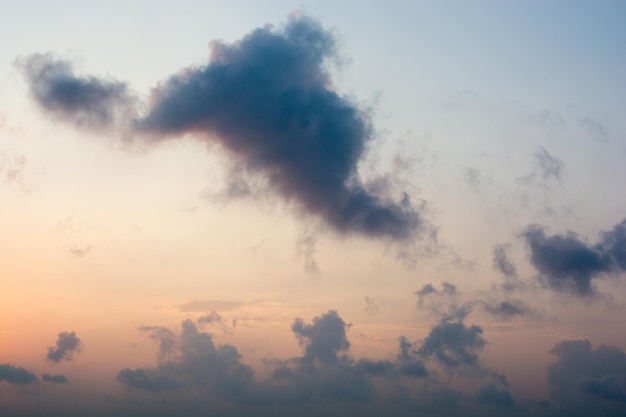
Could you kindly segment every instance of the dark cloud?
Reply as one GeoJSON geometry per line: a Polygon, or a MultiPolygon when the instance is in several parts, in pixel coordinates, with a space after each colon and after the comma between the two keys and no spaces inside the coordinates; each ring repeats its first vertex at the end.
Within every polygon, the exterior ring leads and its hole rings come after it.
{"type": "Polygon", "coordinates": [[[462,322],[451,322],[444,320],[433,327],[428,335],[423,341],[417,352],[423,357],[427,358],[432,356],[436,358],[438,362],[445,366],[453,368],[463,365],[476,365],[478,362],[478,352],[484,348],[485,342],[482,336],[483,329],[475,325],[467,326],[462,322]]]}
{"type": "Polygon", "coordinates": [[[179,381],[173,377],[165,375],[148,376],[144,370],[140,368],[133,370],[127,368],[119,371],[116,380],[128,386],[138,389],[149,391],[154,393],[165,390],[177,390],[181,385],[179,381]]]}
{"type": "Polygon", "coordinates": [[[105,80],[90,76],[79,76],[75,74],[72,64],[49,53],[43,54],[37,53],[17,60],[17,65],[27,80],[31,94],[40,107],[54,117],[73,123],[79,127],[101,129],[110,126],[122,117],[128,117],[134,105],[134,100],[125,84],[114,80],[105,80]]]}
{"type": "Polygon", "coordinates": [[[35,382],[38,380],[36,375],[28,371],[22,367],[18,367],[5,363],[0,365],[0,381],[7,381],[8,383],[15,384],[23,385],[35,382]]]}
{"type": "Polygon", "coordinates": [[[572,232],[561,235],[547,236],[543,227],[537,225],[529,226],[522,234],[530,249],[530,258],[531,262],[541,275],[546,285],[555,291],[572,293],[578,296],[584,297],[593,295],[595,291],[593,281],[608,274],[613,274],[621,270],[626,270],[626,219],[609,231],[601,233],[599,241],[594,245],[589,244],[572,232]]]}
{"type": "Polygon", "coordinates": [[[348,351],[350,344],[346,336],[346,330],[351,326],[345,323],[336,311],[332,310],[325,314],[314,318],[312,324],[305,324],[302,319],[296,319],[292,325],[292,330],[298,339],[300,345],[304,350],[303,362],[309,364],[315,361],[319,361],[326,364],[336,364],[341,359],[340,354],[348,351]]]}
{"type": "MultiPolygon", "coordinates": [[[[315,216],[340,234],[356,234],[402,241],[412,239],[425,224],[417,208],[412,205],[408,195],[404,192],[396,199],[389,199],[390,190],[370,191],[358,175],[358,166],[374,136],[374,130],[368,114],[332,87],[327,64],[337,57],[334,37],[313,19],[300,15],[291,17],[282,28],[265,27],[256,29],[236,43],[213,42],[211,61],[206,65],[186,69],[159,84],[152,93],[145,117],[135,118],[131,132],[158,143],[161,137],[181,137],[189,133],[209,143],[217,143],[231,155],[232,161],[245,175],[262,176],[270,189],[279,194],[295,207],[315,216]]],[[[35,54],[20,60],[18,64],[25,76],[35,99],[43,109],[60,118],[82,126],[100,129],[128,113],[133,100],[125,84],[115,81],[75,75],[71,65],[48,54],[35,54]]],[[[234,191],[249,192],[245,185],[234,191]]]]}
{"type": "Polygon", "coordinates": [[[602,378],[591,378],[582,383],[581,388],[584,391],[600,398],[612,401],[626,402],[626,388],[623,382],[621,385],[618,378],[615,375],[610,374],[602,376],[602,378]]]}
{"type": "Polygon", "coordinates": [[[548,368],[548,378],[552,399],[563,409],[570,412],[571,416],[621,416],[626,415],[626,353],[619,348],[601,345],[594,349],[588,340],[576,340],[574,341],[563,341],[557,344],[551,352],[557,357],[557,362],[548,368]]]}
{"type": "Polygon", "coordinates": [[[227,344],[216,347],[211,334],[199,331],[194,323],[190,320],[185,320],[182,324],[182,330],[180,334],[176,334],[169,329],[159,326],[142,326],[140,330],[150,332],[150,337],[158,341],[159,345],[158,367],[154,369],[124,369],[119,372],[117,380],[127,386],[142,390],[154,392],[197,387],[204,387],[223,397],[232,398],[241,396],[252,379],[253,373],[252,369],[241,362],[241,356],[235,347],[227,344]]]}
{"type": "Polygon", "coordinates": [[[401,374],[416,377],[425,377],[429,375],[429,372],[423,363],[420,356],[424,356],[419,351],[405,336],[402,336],[398,339],[399,343],[399,352],[396,360],[397,364],[396,365],[399,369],[401,374]]]}
{"type": "Polygon", "coordinates": [[[46,358],[51,361],[57,363],[63,360],[71,361],[73,357],[73,354],[78,351],[81,345],[80,339],[76,336],[75,332],[63,332],[59,333],[56,345],[48,347],[48,351],[46,358]]]}
{"type": "Polygon", "coordinates": [[[500,389],[496,387],[492,384],[490,384],[479,389],[476,396],[477,401],[482,404],[488,404],[500,406],[505,407],[515,407],[515,401],[509,391],[505,389],[500,389]]]}
{"type": "Polygon", "coordinates": [[[53,375],[44,373],[42,376],[43,381],[48,382],[59,384],[66,384],[69,382],[67,378],[63,375],[53,375]]]}

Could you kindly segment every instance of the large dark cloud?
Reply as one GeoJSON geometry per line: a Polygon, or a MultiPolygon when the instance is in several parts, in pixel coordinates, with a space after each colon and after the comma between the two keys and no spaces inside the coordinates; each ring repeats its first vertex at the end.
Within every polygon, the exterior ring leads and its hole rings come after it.
{"type": "Polygon", "coordinates": [[[557,357],[557,362],[548,368],[548,380],[553,400],[571,416],[621,416],[626,415],[626,353],[619,348],[601,345],[594,349],[588,340],[576,340],[574,341],[563,341],[557,344],[551,352],[557,357]]]}
{"type": "MultiPolygon", "coordinates": [[[[327,63],[336,58],[335,38],[314,20],[306,16],[290,17],[286,25],[277,29],[267,27],[256,29],[236,43],[214,42],[210,63],[186,69],[159,84],[152,93],[147,112],[132,123],[132,132],[155,141],[163,137],[182,137],[188,133],[209,143],[217,143],[230,154],[239,172],[262,176],[268,186],[297,208],[314,215],[340,234],[357,234],[403,241],[414,237],[425,223],[405,192],[395,200],[389,199],[389,185],[375,192],[369,190],[359,176],[357,168],[374,136],[374,130],[368,114],[332,87],[327,63]]],[[[22,59],[19,63],[36,100],[44,110],[82,126],[99,128],[110,123],[133,102],[124,83],[75,75],[70,64],[56,59],[51,55],[36,54],[22,59]]]]}
{"type": "Polygon", "coordinates": [[[126,85],[118,81],[101,79],[91,76],[77,76],[70,62],[60,59],[50,53],[42,54],[38,53],[19,59],[17,63],[29,85],[32,96],[41,108],[55,117],[75,124],[80,127],[96,129],[101,129],[109,126],[128,113],[132,113],[133,99],[126,85]]]}
{"type": "Polygon", "coordinates": [[[78,351],[81,345],[80,339],[76,336],[75,332],[63,332],[59,333],[55,346],[48,347],[46,358],[51,361],[57,363],[63,360],[71,361],[72,360],[74,353],[78,351]]]}
{"type": "Polygon", "coordinates": [[[604,276],[626,270],[626,219],[609,231],[601,233],[600,238],[596,244],[589,244],[572,232],[561,235],[546,236],[544,228],[537,225],[529,226],[522,234],[530,249],[530,258],[531,262],[541,275],[546,285],[555,291],[571,293],[583,297],[593,295],[595,291],[593,281],[604,276]]]}
{"type": "Polygon", "coordinates": [[[30,372],[22,367],[18,367],[5,363],[0,365],[0,381],[6,381],[12,384],[18,384],[23,385],[35,382],[38,380],[36,375],[30,372]]]}

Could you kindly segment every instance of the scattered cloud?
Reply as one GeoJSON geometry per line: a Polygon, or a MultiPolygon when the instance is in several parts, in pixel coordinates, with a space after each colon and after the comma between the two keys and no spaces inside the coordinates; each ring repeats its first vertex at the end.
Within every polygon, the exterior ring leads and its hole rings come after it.
{"type": "Polygon", "coordinates": [[[110,126],[123,117],[127,118],[132,115],[135,101],[126,84],[115,80],[106,80],[91,76],[84,76],[76,75],[71,63],[57,57],[51,53],[37,53],[28,56],[19,58],[16,62],[17,67],[21,70],[29,86],[31,94],[37,104],[45,111],[55,118],[72,123],[81,128],[102,129],[110,126]]]}
{"type": "Polygon", "coordinates": [[[626,270],[626,219],[609,231],[601,233],[600,238],[596,244],[590,244],[571,231],[563,235],[558,235],[547,236],[544,227],[537,225],[533,225],[526,228],[522,234],[530,250],[530,261],[540,274],[545,285],[557,292],[573,294],[580,297],[588,297],[598,293],[594,287],[594,280],[626,270]]]}
{"type": "Polygon", "coordinates": [[[53,375],[45,373],[42,376],[43,381],[58,384],[66,384],[69,382],[67,378],[63,375],[53,375]]]}
{"type": "Polygon", "coordinates": [[[48,347],[48,351],[46,357],[47,360],[56,363],[60,362],[64,360],[71,361],[73,358],[74,353],[78,352],[81,346],[81,342],[74,332],[63,332],[59,333],[55,346],[48,347]]]}

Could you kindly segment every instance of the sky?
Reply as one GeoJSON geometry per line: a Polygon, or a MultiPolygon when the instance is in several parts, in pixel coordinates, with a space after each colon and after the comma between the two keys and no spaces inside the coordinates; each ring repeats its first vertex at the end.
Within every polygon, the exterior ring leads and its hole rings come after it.
{"type": "Polygon", "coordinates": [[[4,416],[539,416],[626,416],[626,163],[626,48],[626,4],[619,1],[285,1],[103,1],[0,1],[0,414],[4,416]]]}

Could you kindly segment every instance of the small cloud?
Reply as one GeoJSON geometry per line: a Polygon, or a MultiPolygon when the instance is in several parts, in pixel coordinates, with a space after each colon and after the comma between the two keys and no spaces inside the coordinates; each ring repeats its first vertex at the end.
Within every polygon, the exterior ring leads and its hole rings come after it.
{"type": "Polygon", "coordinates": [[[42,376],[43,381],[58,384],[66,384],[69,382],[67,378],[63,375],[53,375],[44,373],[42,376]]]}
{"type": "Polygon", "coordinates": [[[76,257],[81,258],[85,257],[92,249],[92,245],[69,245],[71,246],[66,246],[67,251],[72,255],[76,257]]]}
{"type": "Polygon", "coordinates": [[[594,281],[604,276],[615,274],[626,269],[626,219],[609,231],[601,233],[600,238],[596,244],[589,244],[571,231],[563,235],[556,235],[548,236],[542,226],[534,225],[527,227],[522,234],[530,250],[530,261],[540,274],[543,281],[549,288],[557,292],[573,294],[579,297],[589,297],[595,295],[594,281]]]}
{"type": "Polygon", "coordinates": [[[48,347],[48,352],[45,358],[52,362],[57,363],[63,360],[71,361],[75,352],[79,351],[81,344],[80,340],[73,331],[71,332],[60,332],[55,346],[48,347]]]}
{"type": "Polygon", "coordinates": [[[365,310],[368,315],[371,316],[377,313],[381,307],[381,303],[379,299],[366,296],[365,299],[366,307],[365,305],[365,310]]]}

